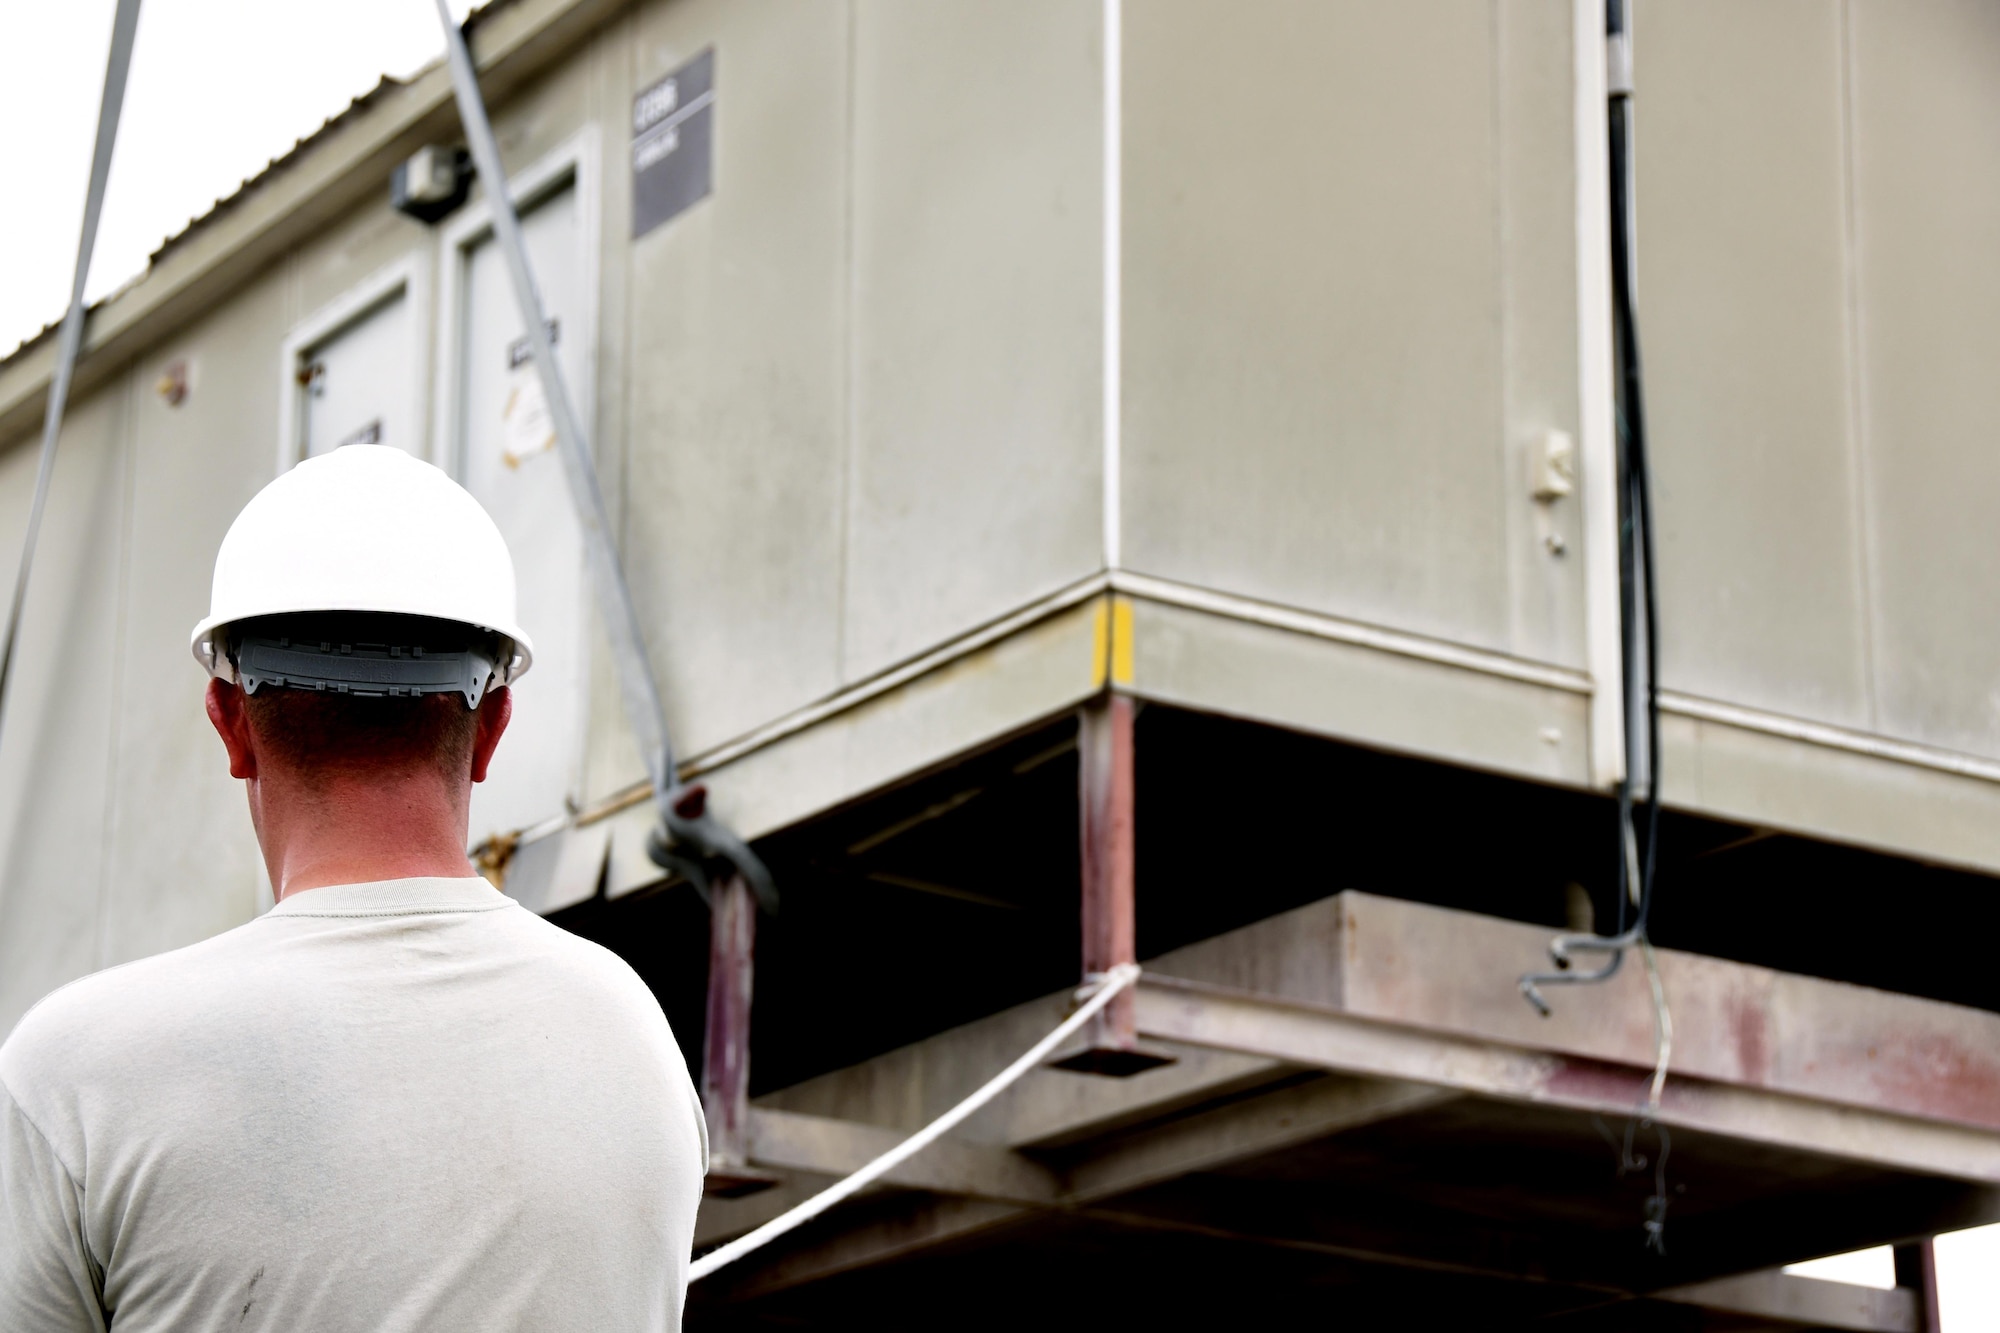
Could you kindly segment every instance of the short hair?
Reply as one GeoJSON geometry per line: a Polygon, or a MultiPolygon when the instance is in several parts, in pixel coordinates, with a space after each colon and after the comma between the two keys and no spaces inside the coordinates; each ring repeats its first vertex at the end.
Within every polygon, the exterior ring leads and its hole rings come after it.
{"type": "MultiPolygon", "coordinates": [[[[245,697],[250,727],[260,747],[310,780],[431,766],[449,782],[469,778],[477,715],[458,692],[392,697],[268,685],[245,697]]],[[[319,613],[260,617],[230,627],[231,657],[245,637],[331,642],[421,644],[427,651],[461,651],[488,636],[469,627],[417,617],[354,613],[319,613]]]]}

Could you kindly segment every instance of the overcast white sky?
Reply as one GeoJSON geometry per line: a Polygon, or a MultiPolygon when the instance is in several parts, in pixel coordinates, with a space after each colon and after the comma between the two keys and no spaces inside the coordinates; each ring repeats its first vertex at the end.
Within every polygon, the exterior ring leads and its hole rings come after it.
{"type": "MultiPolygon", "coordinates": [[[[93,300],[142,272],[149,252],[388,74],[406,76],[443,52],[432,0],[144,0],[134,62],[88,293],[93,300]]],[[[60,317],[72,273],[111,22],[113,0],[0,0],[0,305],[0,356],[60,317]]],[[[1987,1333],[2000,1328],[2000,1226],[1946,1238],[1939,1243],[1946,1333],[1987,1333]]],[[[1820,1275],[1889,1284],[1886,1251],[1815,1265],[1820,1275]]],[[[453,12],[462,17],[473,0],[453,0],[453,12]]]]}
{"type": "MultiPolygon", "coordinates": [[[[133,66],[88,291],[94,300],[143,271],[147,254],[366,90],[384,73],[405,76],[443,53],[433,0],[144,0],[133,66]]],[[[61,316],[72,274],[114,4],[110,0],[0,0],[0,263],[0,356],[61,316]]],[[[472,0],[453,0],[460,16],[472,0]]]]}

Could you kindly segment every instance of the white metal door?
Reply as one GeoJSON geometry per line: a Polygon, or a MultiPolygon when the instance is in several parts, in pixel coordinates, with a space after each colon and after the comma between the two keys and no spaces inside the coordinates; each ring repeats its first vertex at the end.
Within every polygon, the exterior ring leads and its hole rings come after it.
{"type": "Polygon", "coordinates": [[[296,371],[302,398],[303,456],[315,456],[349,443],[386,443],[420,455],[414,388],[417,379],[409,362],[411,308],[405,290],[401,289],[306,350],[300,355],[296,371]]]}
{"type": "MultiPolygon", "coordinates": [[[[585,632],[588,600],[582,539],[499,249],[488,234],[455,254],[461,281],[456,454],[459,478],[495,518],[514,557],[518,579],[520,622],[535,644],[535,665],[515,689],[513,722],[496,755],[489,780],[474,791],[470,836],[475,844],[491,834],[524,828],[562,813],[578,782],[586,700],[585,632]]],[[[576,190],[567,186],[533,206],[521,219],[545,310],[554,325],[556,352],[580,412],[588,399],[584,330],[570,326],[582,311],[576,190]]]]}

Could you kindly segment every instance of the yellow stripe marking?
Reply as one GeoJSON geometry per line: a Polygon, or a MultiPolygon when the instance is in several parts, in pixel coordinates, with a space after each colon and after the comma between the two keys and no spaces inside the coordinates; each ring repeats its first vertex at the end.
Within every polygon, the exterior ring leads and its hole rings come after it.
{"type": "Polygon", "coordinates": [[[1114,595],[1112,599],[1110,634],[1110,674],[1113,683],[1124,685],[1132,683],[1134,676],[1133,610],[1131,601],[1126,597],[1114,595]]]}

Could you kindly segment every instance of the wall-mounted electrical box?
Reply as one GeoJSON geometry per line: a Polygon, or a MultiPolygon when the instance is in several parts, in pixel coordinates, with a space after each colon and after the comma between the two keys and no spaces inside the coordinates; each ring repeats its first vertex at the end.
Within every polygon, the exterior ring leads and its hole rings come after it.
{"type": "Polygon", "coordinates": [[[395,168],[391,180],[391,204],[397,211],[427,223],[435,223],[457,209],[467,198],[474,173],[469,154],[465,149],[425,146],[395,168]]]}

